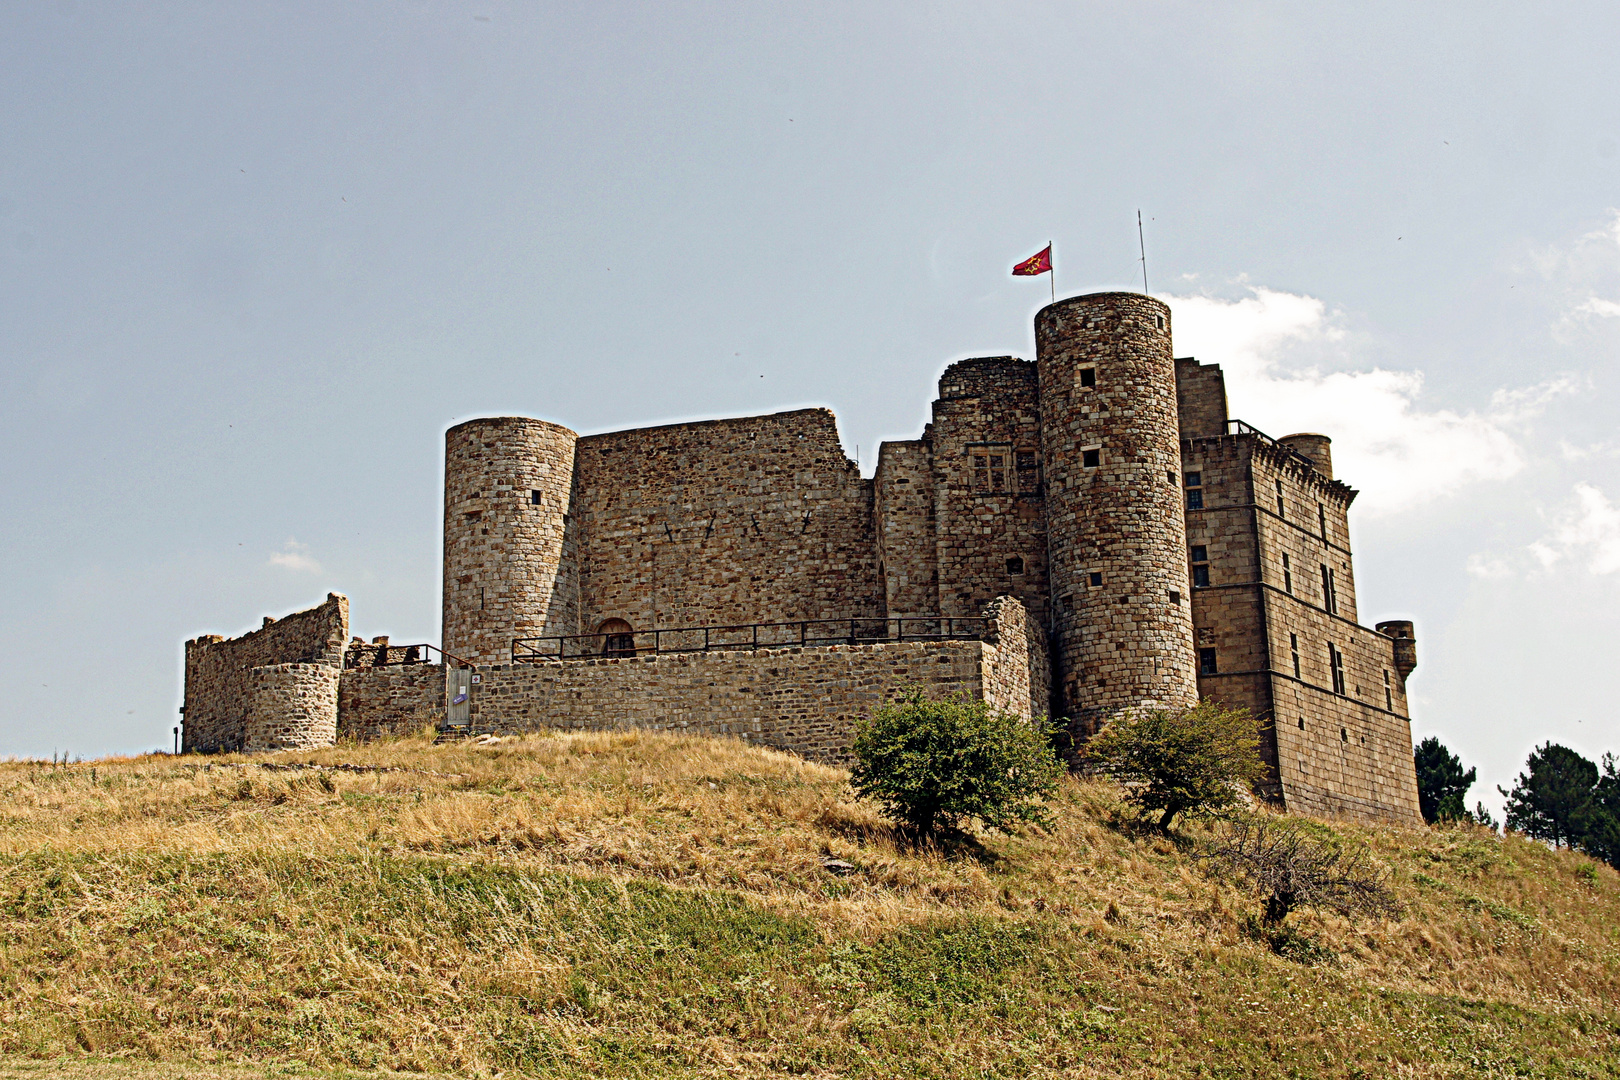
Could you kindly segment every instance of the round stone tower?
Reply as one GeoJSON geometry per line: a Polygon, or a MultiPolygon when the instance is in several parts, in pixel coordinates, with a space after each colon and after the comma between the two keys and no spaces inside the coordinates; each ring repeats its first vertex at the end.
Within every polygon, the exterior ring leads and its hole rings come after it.
{"type": "Polygon", "coordinates": [[[570,511],[577,434],[558,425],[521,417],[480,418],[453,427],[446,432],[442,647],[452,655],[479,664],[510,663],[513,638],[578,634],[579,582],[570,511]]]}
{"type": "Polygon", "coordinates": [[[1103,292],[1057,302],[1037,313],[1036,331],[1055,647],[1053,657],[1058,706],[1084,737],[1118,710],[1144,705],[1182,706],[1196,703],[1198,695],[1190,604],[1176,388],[1168,306],[1145,295],[1103,292]]]}

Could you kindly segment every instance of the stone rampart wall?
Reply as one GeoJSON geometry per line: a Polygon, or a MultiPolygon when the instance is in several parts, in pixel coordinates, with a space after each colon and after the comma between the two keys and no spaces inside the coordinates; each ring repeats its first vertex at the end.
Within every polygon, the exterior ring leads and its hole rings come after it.
{"type": "MultiPolygon", "coordinates": [[[[250,674],[253,669],[289,664],[315,665],[335,672],[341,667],[348,630],[348,599],[332,593],[322,605],[267,623],[260,629],[231,640],[208,635],[186,642],[185,702],[183,748],[187,753],[243,750],[249,738],[250,698],[260,684],[250,674]]],[[[335,723],[335,697],[332,708],[335,723]]]]}
{"type": "Polygon", "coordinates": [[[382,737],[407,734],[443,724],[445,716],[445,668],[437,664],[415,664],[385,667],[356,668],[344,671],[339,686],[336,736],[343,740],[366,741],[382,737]]]}
{"type": "Polygon", "coordinates": [[[254,667],[245,672],[243,703],[245,708],[242,750],[246,752],[311,749],[333,745],[337,728],[339,668],[324,663],[285,663],[254,667]]]}
{"type": "Polygon", "coordinates": [[[733,736],[821,761],[844,761],[855,722],[907,686],[919,685],[932,697],[958,692],[981,697],[984,643],[972,640],[660,655],[483,667],[470,697],[473,726],[506,734],[546,729],[595,730],[638,728],[733,736]]]}
{"type": "Polygon", "coordinates": [[[991,633],[987,635],[981,678],[983,699],[998,708],[1024,716],[1045,717],[1050,714],[1051,690],[1049,649],[1045,629],[1016,598],[1005,596],[997,599],[986,609],[986,615],[995,620],[991,633]]]}
{"type": "Polygon", "coordinates": [[[774,415],[642,429],[580,438],[577,447],[575,512],[580,518],[583,631],[593,633],[604,619],[621,618],[637,631],[671,627],[884,616],[883,588],[877,574],[872,485],[844,455],[830,410],[812,409],[774,415]]]}

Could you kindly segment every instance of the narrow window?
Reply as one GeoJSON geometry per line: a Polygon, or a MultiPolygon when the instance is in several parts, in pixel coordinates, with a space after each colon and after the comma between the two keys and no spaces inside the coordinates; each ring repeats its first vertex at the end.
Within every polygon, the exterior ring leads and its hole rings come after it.
{"type": "Polygon", "coordinates": [[[1301,679],[1301,668],[1297,634],[1290,633],[1290,643],[1293,673],[1295,679],[1301,679]]]}
{"type": "Polygon", "coordinates": [[[1292,596],[1293,593],[1290,557],[1285,552],[1282,556],[1282,562],[1284,586],[1285,592],[1292,596]]]}
{"type": "Polygon", "coordinates": [[[1386,711],[1393,711],[1392,691],[1389,672],[1386,668],[1383,672],[1384,689],[1386,701],[1386,711]]]}
{"type": "Polygon", "coordinates": [[[1348,736],[1347,729],[1341,727],[1341,741],[1348,743],[1348,736]]]}
{"type": "Polygon", "coordinates": [[[1283,486],[1281,479],[1275,480],[1276,488],[1276,495],[1277,513],[1280,519],[1286,520],[1283,486]]]}
{"type": "Polygon", "coordinates": [[[1186,504],[1188,510],[1198,510],[1204,507],[1201,472],[1185,472],[1184,483],[1186,490],[1186,504]]]}
{"type": "Polygon", "coordinates": [[[1334,594],[1332,572],[1325,564],[1321,564],[1320,568],[1322,592],[1322,606],[1331,614],[1337,614],[1336,601],[1334,594]]]}
{"type": "Polygon", "coordinates": [[[480,604],[479,606],[481,610],[485,608],[485,588],[480,586],[480,604]]]}
{"type": "Polygon", "coordinates": [[[1327,524],[1325,514],[1325,507],[1320,503],[1318,504],[1319,518],[1319,522],[1321,537],[1324,543],[1328,542],[1327,524]]]}
{"type": "Polygon", "coordinates": [[[1329,568],[1327,572],[1327,580],[1329,600],[1329,611],[1334,614],[1338,614],[1336,590],[1336,582],[1333,569],[1329,568]]]}
{"type": "Polygon", "coordinates": [[[1333,693],[1343,696],[1345,692],[1345,679],[1343,661],[1343,655],[1331,641],[1328,645],[1329,666],[1333,693]]]}
{"type": "Polygon", "coordinates": [[[1204,675],[1213,675],[1218,673],[1217,658],[1217,652],[1215,648],[1210,647],[1198,649],[1199,661],[1199,674],[1204,675]]]}
{"type": "Polygon", "coordinates": [[[1007,471],[1006,466],[1006,455],[993,453],[989,456],[990,468],[990,474],[989,491],[994,492],[1002,492],[1006,490],[1007,471]]]}
{"type": "Polygon", "coordinates": [[[1083,367],[1079,369],[1079,379],[1081,388],[1094,388],[1096,385],[1096,367],[1083,367]]]}
{"type": "Polygon", "coordinates": [[[1298,719],[1298,728],[1303,731],[1306,726],[1304,717],[1300,716],[1298,719]]]}
{"type": "Polygon", "coordinates": [[[1017,451],[1015,456],[1017,473],[1017,489],[1024,493],[1038,493],[1040,489],[1038,455],[1033,451],[1017,451]]]}
{"type": "Polygon", "coordinates": [[[1156,329],[1163,330],[1165,327],[1164,315],[1160,314],[1155,314],[1155,321],[1156,329]]]}
{"type": "Polygon", "coordinates": [[[1194,545],[1191,550],[1191,558],[1192,580],[1194,587],[1208,587],[1210,583],[1210,569],[1206,545],[1194,545]]]}
{"type": "Polygon", "coordinates": [[[1168,484],[1173,487],[1176,482],[1176,476],[1174,471],[1167,470],[1166,475],[1168,484]]]}
{"type": "Polygon", "coordinates": [[[1082,463],[1084,468],[1097,468],[1100,464],[1100,449],[1082,449],[1082,463]]]}
{"type": "Polygon", "coordinates": [[[1090,587],[1101,587],[1103,579],[1101,572],[1090,572],[1088,578],[1090,587]]]}
{"type": "Polygon", "coordinates": [[[1020,557],[1013,557],[1006,560],[1006,567],[1009,575],[1022,575],[1024,572],[1024,560],[1020,557]]]}
{"type": "Polygon", "coordinates": [[[540,490],[531,489],[530,494],[530,505],[542,505],[542,494],[540,490]]]}

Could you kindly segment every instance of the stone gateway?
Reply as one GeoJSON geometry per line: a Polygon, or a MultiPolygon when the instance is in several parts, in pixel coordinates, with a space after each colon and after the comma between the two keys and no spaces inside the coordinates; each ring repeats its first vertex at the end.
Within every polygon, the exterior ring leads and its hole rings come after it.
{"type": "Polygon", "coordinates": [[[441,647],[348,639],[347,602],[340,596],[232,641],[207,636],[186,643],[186,751],[291,749],[436,725],[450,731],[650,727],[730,734],[826,760],[843,760],[854,722],[908,684],[969,695],[1026,716],[1062,716],[1080,740],[1125,708],[1186,706],[1204,697],[1245,706],[1264,720],[1265,797],[1305,813],[1418,821],[1406,686],[1417,659],[1411,622],[1359,623],[1347,514],[1356,492],[1334,477],[1327,435],[1269,436],[1229,416],[1221,368],[1173,357],[1170,308],[1142,294],[1104,293],[1056,301],[1035,316],[1036,361],[1001,356],[960,361],[944,370],[931,421],[917,440],[884,443],[869,481],[843,453],[832,413],[819,409],[582,436],[553,423],[521,417],[476,418],[446,432],[441,647]]]}

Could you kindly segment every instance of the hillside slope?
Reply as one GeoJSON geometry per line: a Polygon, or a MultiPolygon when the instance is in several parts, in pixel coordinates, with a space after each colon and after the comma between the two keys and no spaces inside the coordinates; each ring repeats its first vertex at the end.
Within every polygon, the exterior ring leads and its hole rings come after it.
{"type": "Polygon", "coordinates": [[[306,1068],[599,1076],[1607,1077],[1620,1073],[1620,877],[1588,859],[1476,830],[1312,825],[1372,849],[1407,909],[1400,921],[1354,923],[1306,911],[1287,940],[1267,942],[1252,927],[1256,901],[1204,874],[1197,826],[1178,844],[1128,827],[1108,786],[1066,780],[1056,826],[950,855],[899,847],[869,806],[849,799],[846,773],[732,742],[633,732],[438,746],[416,739],[265,759],[144,757],[73,765],[0,764],[0,1062],[0,1075],[34,1076],[78,1061],[69,1075],[148,1077],[188,1063],[187,1075],[253,1075],[272,1062],[306,1068]]]}

